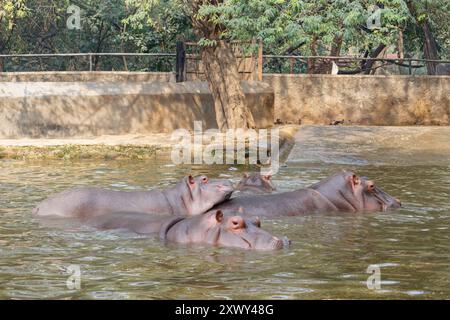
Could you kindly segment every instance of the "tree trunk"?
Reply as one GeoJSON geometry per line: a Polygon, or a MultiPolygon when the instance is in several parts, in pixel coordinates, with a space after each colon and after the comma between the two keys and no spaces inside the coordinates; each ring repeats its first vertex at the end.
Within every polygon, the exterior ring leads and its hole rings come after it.
{"type": "Polygon", "coordinates": [[[230,44],[224,41],[217,41],[217,46],[202,47],[201,56],[204,65],[206,78],[213,97],[217,123],[219,130],[224,131],[231,128],[235,129],[240,128],[246,129],[255,127],[254,119],[246,104],[244,93],[241,86],[238,70],[237,62],[230,44]]]}
{"type": "Polygon", "coordinates": [[[3,72],[4,68],[4,61],[3,57],[0,57],[0,72],[3,72]]]}
{"type": "Polygon", "coordinates": [[[403,30],[402,28],[398,28],[398,37],[397,42],[398,58],[401,59],[400,62],[401,63],[403,62],[404,56],[404,41],[403,30]]]}
{"type": "MultiPolygon", "coordinates": [[[[364,67],[363,65],[364,74],[369,74],[372,72],[372,68],[375,63],[375,60],[364,60],[364,67]]],[[[387,45],[381,44],[376,48],[376,49],[369,54],[369,58],[376,58],[385,50],[386,46],[387,45]]]]}
{"type": "MultiPolygon", "coordinates": [[[[424,49],[425,59],[433,60],[437,60],[439,59],[436,42],[431,32],[430,27],[428,21],[425,21],[422,26],[422,28],[424,32],[425,41],[424,45],[424,49]]],[[[435,75],[436,73],[437,62],[428,62],[426,63],[427,67],[427,71],[429,75],[435,75]]]]}
{"type": "MultiPolygon", "coordinates": [[[[335,36],[333,39],[333,40],[330,52],[330,56],[340,56],[341,49],[343,40],[342,36],[335,36]]],[[[327,61],[326,64],[325,73],[330,74],[332,73],[332,62],[334,61],[327,61]]]]}
{"type": "MultiPolygon", "coordinates": [[[[317,60],[313,58],[309,58],[307,62],[307,73],[309,74],[313,74],[317,73],[317,60]]],[[[314,35],[312,41],[310,44],[311,55],[313,56],[317,56],[317,37],[315,36],[314,35]]]]}
{"type": "MultiPolygon", "coordinates": [[[[123,53],[125,52],[124,45],[124,35],[126,32],[127,24],[125,24],[124,23],[123,28],[120,29],[121,37],[121,52],[123,53]]],[[[128,69],[127,60],[125,56],[122,56],[122,59],[124,67],[124,71],[128,71],[128,69]]],[[[129,5],[127,1],[125,1],[125,11],[128,17],[129,11],[129,5]]]]}
{"type": "MultiPolygon", "coordinates": [[[[431,31],[430,26],[428,20],[424,20],[421,24],[422,29],[424,33],[425,42],[424,45],[424,51],[425,59],[434,60],[438,60],[439,58],[436,42],[434,37],[431,31]]],[[[426,62],[428,75],[432,75],[436,74],[436,62],[426,62]]],[[[417,13],[416,7],[413,1],[409,0],[407,3],[408,8],[412,16],[416,17],[417,13]]]]}

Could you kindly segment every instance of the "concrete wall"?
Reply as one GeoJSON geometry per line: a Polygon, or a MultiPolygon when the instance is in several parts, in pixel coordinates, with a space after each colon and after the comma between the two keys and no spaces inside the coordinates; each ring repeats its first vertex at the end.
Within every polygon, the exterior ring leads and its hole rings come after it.
{"type": "MultiPolygon", "coordinates": [[[[166,83],[158,82],[135,83],[131,82],[78,82],[0,82],[0,138],[39,137],[83,137],[103,135],[130,134],[143,134],[155,132],[169,132],[179,128],[193,129],[194,121],[202,121],[204,129],[217,128],[212,98],[205,82],[166,83]]],[[[245,95],[258,127],[267,127],[273,125],[273,92],[269,85],[259,82],[243,82],[245,95]]]]}
{"type": "Polygon", "coordinates": [[[0,83],[3,82],[141,82],[175,82],[175,73],[167,72],[121,72],[105,71],[83,72],[61,72],[0,72],[0,83]]]}
{"type": "Polygon", "coordinates": [[[328,124],[333,121],[345,119],[345,123],[371,125],[412,125],[416,124],[433,125],[450,125],[450,76],[405,76],[341,75],[337,76],[329,75],[292,75],[264,74],[263,81],[271,85],[275,94],[275,118],[287,123],[320,124],[328,124]]]}
{"type": "MultiPolygon", "coordinates": [[[[193,120],[202,120],[204,128],[216,128],[215,115],[211,96],[206,83],[196,82],[174,83],[174,73],[98,72],[34,72],[30,73],[0,73],[0,138],[31,137],[80,137],[114,134],[168,132],[178,128],[192,128],[193,120]]],[[[328,124],[333,121],[345,119],[345,123],[376,125],[410,125],[414,124],[437,125],[448,125],[450,121],[450,76],[343,76],[321,75],[279,75],[267,74],[262,78],[265,83],[243,82],[247,101],[254,115],[258,127],[269,127],[277,118],[286,123],[303,123],[328,124]]]]}

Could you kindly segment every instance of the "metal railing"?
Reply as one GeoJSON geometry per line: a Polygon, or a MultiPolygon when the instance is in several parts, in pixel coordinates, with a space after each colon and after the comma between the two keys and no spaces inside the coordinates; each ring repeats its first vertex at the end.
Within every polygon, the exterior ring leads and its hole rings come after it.
{"type": "Polygon", "coordinates": [[[89,61],[89,71],[93,71],[94,64],[93,59],[95,57],[105,56],[116,57],[157,57],[155,58],[168,57],[175,58],[177,54],[173,53],[57,53],[53,54],[0,54],[0,58],[6,59],[13,58],[43,58],[66,57],[88,57],[89,61]]]}
{"type": "MultiPolygon", "coordinates": [[[[403,67],[408,68],[408,73],[412,74],[412,69],[425,68],[427,63],[440,64],[450,64],[450,60],[435,60],[412,58],[373,58],[346,56],[304,56],[282,55],[262,55],[262,63],[264,72],[285,73],[292,73],[290,74],[304,73],[306,68],[311,61],[321,61],[326,63],[335,62],[339,69],[340,73],[346,74],[346,70],[352,66],[351,63],[372,62],[380,62],[385,64],[371,67],[365,69],[364,66],[353,66],[361,69],[352,70],[356,73],[361,73],[394,64],[403,67]],[[284,67],[270,65],[271,60],[287,61],[289,65],[287,69],[284,67]]],[[[89,62],[89,71],[94,71],[94,57],[143,57],[166,58],[174,58],[171,62],[173,72],[175,69],[175,63],[176,53],[53,53],[46,53],[44,54],[0,54],[0,59],[3,59],[3,65],[5,66],[5,59],[22,58],[30,59],[39,58],[72,57],[87,57],[89,62]]]]}
{"type": "MultiPolygon", "coordinates": [[[[264,60],[264,64],[263,68],[267,71],[271,69],[268,65],[270,59],[272,59],[288,61],[289,65],[289,74],[302,73],[295,69],[297,61],[300,65],[307,66],[312,61],[321,61],[326,63],[335,62],[339,69],[340,74],[355,74],[367,72],[388,66],[389,65],[395,65],[408,68],[408,72],[411,76],[413,69],[425,68],[427,63],[440,64],[450,64],[450,60],[436,60],[413,58],[374,58],[364,57],[342,56],[304,56],[282,55],[263,55],[264,60]],[[357,68],[351,71],[344,70],[352,66],[348,64],[360,62],[373,62],[367,66],[358,66],[352,65],[357,68]],[[382,65],[372,66],[376,62],[384,63],[382,65]]],[[[281,69],[279,73],[283,73],[281,69]]]]}

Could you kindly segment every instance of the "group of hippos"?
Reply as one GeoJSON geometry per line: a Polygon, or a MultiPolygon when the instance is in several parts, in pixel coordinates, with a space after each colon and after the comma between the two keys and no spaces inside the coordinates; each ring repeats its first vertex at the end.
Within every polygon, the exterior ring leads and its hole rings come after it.
{"type": "Polygon", "coordinates": [[[261,229],[260,217],[270,217],[291,216],[321,212],[351,212],[384,211],[401,207],[400,201],[389,195],[367,178],[358,176],[351,171],[341,171],[306,188],[282,193],[272,193],[275,189],[270,176],[257,173],[245,174],[242,180],[235,186],[228,180],[218,179],[210,179],[204,175],[195,177],[188,175],[173,187],[162,190],[157,189],[148,191],[128,192],[96,188],[79,188],[67,190],[52,196],[42,202],[33,210],[33,214],[39,216],[54,216],[78,219],[87,226],[103,230],[112,229],[122,229],[141,234],[158,234],[162,241],[190,244],[200,244],[261,250],[270,250],[279,249],[289,246],[290,242],[287,238],[278,238],[261,229]],[[231,197],[234,191],[239,191],[235,197],[231,197]]]}

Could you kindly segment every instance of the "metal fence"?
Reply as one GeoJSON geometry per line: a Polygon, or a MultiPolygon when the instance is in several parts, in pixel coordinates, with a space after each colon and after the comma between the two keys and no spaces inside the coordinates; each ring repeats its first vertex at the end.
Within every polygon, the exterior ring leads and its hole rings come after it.
{"type": "MultiPolygon", "coordinates": [[[[262,47],[263,45],[261,41],[257,42],[255,40],[251,41],[244,41],[234,40],[230,42],[232,50],[236,59],[237,67],[240,78],[244,80],[262,80],[262,47]]],[[[201,46],[196,42],[185,42],[181,41],[177,43],[176,52],[176,67],[175,69],[177,82],[193,80],[206,80],[205,67],[201,58],[201,46]]]]}
{"type": "MultiPolygon", "coordinates": [[[[55,71],[89,71],[103,70],[108,71],[165,71],[176,72],[177,53],[60,53],[58,54],[0,54],[0,65],[3,71],[55,71]],[[56,63],[49,63],[49,59],[58,61],[56,63]]],[[[314,73],[328,74],[332,73],[339,74],[373,74],[382,72],[387,73],[416,75],[427,74],[427,64],[435,64],[438,75],[450,75],[450,60],[433,60],[410,58],[373,58],[342,56],[302,56],[280,55],[256,55],[256,56],[262,72],[267,73],[284,73],[291,74],[314,73]]]]}
{"type": "Polygon", "coordinates": [[[291,74],[308,73],[331,74],[329,73],[342,74],[375,74],[379,71],[384,71],[380,73],[408,74],[410,75],[427,74],[427,64],[434,64],[439,67],[437,74],[446,75],[450,75],[450,60],[432,60],[412,58],[375,58],[342,56],[302,56],[280,55],[263,55],[264,60],[263,69],[263,73],[286,73],[291,74]]]}
{"type": "Polygon", "coordinates": [[[54,71],[48,69],[63,69],[58,71],[94,71],[101,70],[110,71],[115,68],[127,71],[174,71],[175,53],[58,53],[56,54],[0,54],[4,72],[9,71],[54,71]],[[58,62],[50,63],[30,64],[30,62],[38,62],[43,59],[49,59],[58,60],[58,62]],[[139,57],[138,63],[129,61],[129,58],[134,58],[139,57]],[[118,59],[122,59],[113,64],[111,59],[118,59]],[[141,61],[145,58],[151,58],[151,61],[141,61]],[[75,57],[76,61],[72,61],[75,57]]]}

